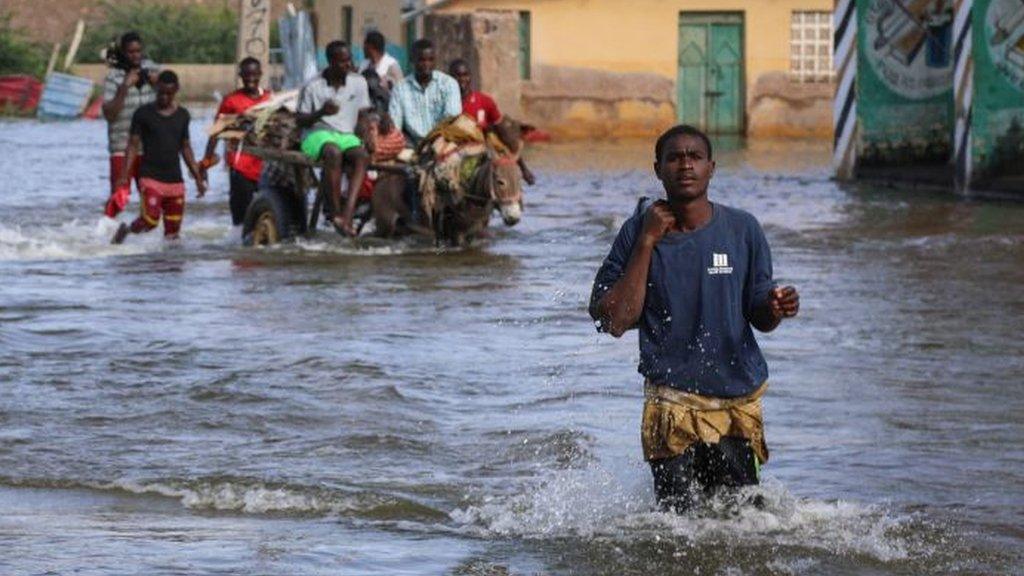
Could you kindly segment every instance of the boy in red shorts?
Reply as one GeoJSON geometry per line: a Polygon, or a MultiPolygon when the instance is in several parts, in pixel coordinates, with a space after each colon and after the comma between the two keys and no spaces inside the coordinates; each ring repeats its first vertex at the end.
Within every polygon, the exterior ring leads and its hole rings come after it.
{"type": "MultiPolygon", "coordinates": [[[[135,158],[141,145],[145,152],[139,171],[139,180],[142,199],[140,216],[129,225],[122,223],[112,239],[112,243],[121,244],[128,234],[146,232],[156,227],[162,216],[165,238],[177,238],[184,212],[185,190],[179,159],[180,154],[197,184],[198,198],[205,194],[207,187],[194,158],[189,139],[190,115],[186,109],[177,105],[175,97],[179,87],[178,76],[168,69],[158,76],[156,102],[139,107],[132,117],[126,162],[129,167],[135,158]]],[[[123,173],[118,181],[120,186],[128,183],[128,173],[123,173]]]]}

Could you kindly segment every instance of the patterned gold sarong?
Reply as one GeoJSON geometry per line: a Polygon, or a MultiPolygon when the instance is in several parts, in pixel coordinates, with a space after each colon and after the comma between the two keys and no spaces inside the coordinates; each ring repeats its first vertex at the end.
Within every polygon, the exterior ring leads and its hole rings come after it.
{"type": "Polygon", "coordinates": [[[718,443],[722,437],[735,437],[747,439],[761,464],[767,462],[769,453],[764,437],[761,397],[767,389],[766,382],[749,395],[736,398],[716,398],[689,393],[647,382],[645,386],[645,400],[641,430],[641,436],[645,460],[649,461],[677,456],[683,453],[694,443],[701,442],[712,444],[718,443]]]}

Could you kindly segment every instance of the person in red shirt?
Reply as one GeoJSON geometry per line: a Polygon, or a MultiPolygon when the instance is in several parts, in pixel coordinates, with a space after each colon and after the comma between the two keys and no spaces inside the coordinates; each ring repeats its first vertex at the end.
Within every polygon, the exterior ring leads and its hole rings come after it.
{"type": "MultiPolygon", "coordinates": [[[[246,211],[256,191],[262,168],[262,162],[259,158],[239,150],[237,142],[227,142],[226,160],[230,170],[230,184],[229,203],[233,225],[239,225],[243,223],[246,211]]],[[[260,87],[262,73],[260,61],[248,56],[240,62],[238,71],[243,87],[224,97],[217,112],[218,119],[221,115],[237,115],[257,104],[269,99],[271,92],[260,87]]],[[[215,153],[217,139],[209,138],[200,167],[205,180],[207,170],[219,161],[215,153]]]]}
{"type": "MultiPolygon", "coordinates": [[[[449,67],[450,75],[454,77],[459,85],[463,107],[463,114],[474,119],[483,131],[494,130],[501,141],[507,143],[516,140],[507,135],[501,122],[503,117],[493,98],[482,92],[472,90],[472,77],[467,61],[460,59],[456,59],[451,62],[449,67]]],[[[535,178],[520,155],[518,161],[523,177],[527,184],[531,185],[535,184],[535,178]]]]}

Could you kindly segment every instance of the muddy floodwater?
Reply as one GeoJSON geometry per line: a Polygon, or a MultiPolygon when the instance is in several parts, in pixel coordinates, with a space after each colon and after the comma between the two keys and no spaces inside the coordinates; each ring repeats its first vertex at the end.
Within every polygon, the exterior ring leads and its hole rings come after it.
{"type": "MultiPolygon", "coordinates": [[[[182,241],[168,245],[156,233],[109,246],[113,225],[99,218],[108,187],[104,124],[7,121],[0,131],[0,574],[264,574],[497,575],[1024,574],[1024,204],[966,201],[942,192],[865,186],[843,189],[829,179],[827,143],[748,143],[720,140],[711,198],[755,213],[772,245],[776,277],[801,289],[801,317],[760,338],[772,374],[764,408],[771,461],[763,468],[765,508],[716,506],[695,517],[656,512],[638,435],[642,392],[635,332],[617,340],[597,333],[585,310],[593,274],[639,195],[657,193],[649,143],[542,146],[529,151],[540,184],[527,190],[524,221],[511,230],[493,220],[494,238],[474,249],[446,253],[400,244],[351,245],[330,234],[269,250],[244,248],[229,221],[226,176],[217,169],[207,199],[196,201],[190,186],[182,241]]],[[[201,150],[209,114],[195,114],[193,145],[201,150]]]]}

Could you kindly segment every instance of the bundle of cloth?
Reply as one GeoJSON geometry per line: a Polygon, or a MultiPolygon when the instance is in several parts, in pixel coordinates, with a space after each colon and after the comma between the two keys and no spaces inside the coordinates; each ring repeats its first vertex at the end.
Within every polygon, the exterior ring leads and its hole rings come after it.
{"type": "Polygon", "coordinates": [[[489,153],[510,157],[513,153],[493,134],[485,134],[473,119],[465,115],[457,115],[441,122],[420,142],[416,149],[417,162],[422,172],[421,202],[427,214],[433,214],[440,201],[450,206],[463,202],[467,193],[474,189],[476,172],[489,153]]]}
{"type": "MultiPolygon", "coordinates": [[[[280,150],[298,150],[301,139],[301,128],[297,125],[295,113],[297,108],[299,93],[298,89],[277,94],[268,100],[255,105],[238,115],[221,115],[207,131],[210,137],[237,142],[240,151],[249,146],[280,150]]],[[[295,170],[281,162],[264,159],[263,177],[273,186],[297,188],[295,170]]]]}
{"type": "Polygon", "coordinates": [[[297,150],[301,139],[301,130],[296,123],[295,112],[297,107],[299,93],[297,89],[278,94],[266,101],[258,104],[237,115],[221,115],[209,129],[208,134],[219,139],[239,141],[241,146],[254,146],[282,150],[297,150]]]}

